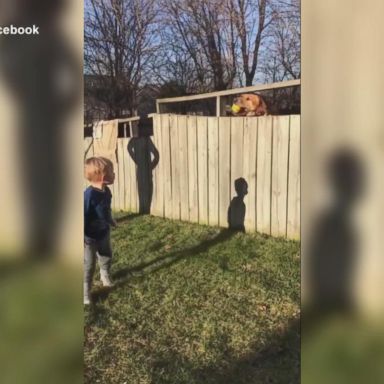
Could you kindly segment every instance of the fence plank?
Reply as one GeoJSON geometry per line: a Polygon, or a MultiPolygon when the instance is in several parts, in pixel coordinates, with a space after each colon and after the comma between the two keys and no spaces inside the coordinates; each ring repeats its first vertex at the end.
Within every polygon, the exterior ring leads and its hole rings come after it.
{"type": "Polygon", "coordinates": [[[244,155],[243,150],[244,121],[244,118],[233,118],[231,124],[231,192],[233,197],[236,193],[234,187],[234,181],[239,178],[243,176],[243,159],[244,155]]]}
{"type": "Polygon", "coordinates": [[[248,185],[248,192],[244,199],[246,209],[245,216],[245,229],[250,232],[254,232],[256,229],[256,169],[257,143],[257,131],[258,119],[254,117],[247,117],[244,122],[244,160],[243,173],[248,185]]]}
{"type": "Polygon", "coordinates": [[[152,142],[149,137],[141,137],[138,139],[139,159],[137,164],[138,168],[138,192],[140,204],[140,212],[145,213],[150,213],[151,197],[151,193],[150,186],[152,174],[152,170],[150,170],[150,162],[151,156],[150,152],[151,150],[150,146],[152,142]]]}
{"type": "Polygon", "coordinates": [[[150,212],[158,216],[164,216],[164,195],[163,193],[164,187],[163,166],[162,141],[161,116],[157,114],[154,118],[154,131],[153,142],[155,149],[159,154],[159,161],[157,165],[153,170],[153,210],[150,212]]]}
{"type": "Polygon", "coordinates": [[[207,117],[197,116],[197,126],[198,158],[198,182],[199,204],[199,224],[208,224],[208,174],[207,163],[208,159],[207,146],[207,117]]]}
{"type": "MultiPolygon", "coordinates": [[[[115,178],[114,182],[110,187],[112,194],[112,208],[113,210],[118,211],[119,207],[119,182],[118,167],[119,165],[117,160],[116,159],[113,163],[115,175],[115,178]]],[[[118,144],[116,141],[116,153],[118,149],[118,144]]]]}
{"type": "Polygon", "coordinates": [[[188,172],[189,176],[188,180],[189,184],[189,218],[191,222],[197,223],[199,218],[198,209],[198,174],[197,151],[197,125],[195,116],[187,116],[187,122],[188,144],[188,172]]]}
{"type": "Polygon", "coordinates": [[[162,150],[163,166],[162,171],[163,169],[164,185],[164,217],[171,218],[172,216],[172,186],[171,163],[171,158],[170,135],[170,115],[165,114],[161,115],[162,131],[162,150]]]}
{"type": "Polygon", "coordinates": [[[289,164],[288,187],[287,217],[287,237],[291,239],[300,239],[300,115],[292,115],[290,118],[290,133],[289,164]]]}
{"type": "Polygon", "coordinates": [[[180,173],[179,146],[178,139],[179,133],[178,126],[177,115],[170,115],[170,131],[171,153],[171,164],[172,204],[172,214],[171,218],[178,220],[180,219],[180,173]]]}
{"type": "Polygon", "coordinates": [[[258,126],[258,138],[257,161],[257,184],[256,188],[257,192],[257,197],[256,201],[257,209],[256,213],[257,227],[257,231],[267,234],[270,234],[271,226],[271,177],[272,143],[272,116],[267,116],[267,117],[259,119],[258,126]]]}
{"type": "Polygon", "coordinates": [[[230,141],[231,135],[231,117],[220,117],[219,120],[219,225],[223,227],[228,227],[228,219],[227,215],[231,199],[230,190],[231,192],[231,184],[230,173],[231,159],[230,155],[231,145],[230,141]]]}
{"type": "MultiPolygon", "coordinates": [[[[135,188],[136,196],[136,212],[140,212],[140,203],[141,191],[140,187],[142,187],[142,186],[139,179],[141,176],[140,167],[137,165],[140,164],[142,161],[142,152],[140,151],[138,151],[135,161],[136,189],[135,188]]],[[[131,124],[134,126],[134,123],[131,124]]]]}
{"type": "Polygon", "coordinates": [[[91,137],[85,137],[84,140],[84,158],[85,160],[89,158],[94,156],[93,138],[91,137]]]}
{"type": "Polygon", "coordinates": [[[129,139],[127,138],[123,138],[125,139],[122,139],[123,152],[124,172],[124,182],[125,186],[124,201],[124,210],[131,212],[132,211],[131,206],[130,200],[131,191],[130,166],[130,157],[127,150],[129,139]]]}
{"type": "Polygon", "coordinates": [[[243,146],[244,126],[244,118],[233,118],[231,122],[231,193],[231,204],[230,202],[231,218],[230,220],[232,225],[237,227],[244,226],[244,206],[243,197],[238,196],[238,194],[235,189],[235,181],[240,178],[243,178],[243,172],[244,150],[243,146]]]}
{"type": "Polygon", "coordinates": [[[126,194],[125,205],[129,212],[133,212],[133,208],[131,203],[132,199],[132,185],[133,181],[131,179],[132,171],[131,173],[132,162],[128,151],[128,147],[130,139],[126,137],[124,144],[125,148],[124,149],[124,164],[126,172],[125,174],[126,182],[126,194]]]}
{"type": "Polygon", "coordinates": [[[180,216],[181,220],[185,221],[189,221],[189,202],[188,169],[188,146],[187,123],[187,116],[178,116],[178,134],[179,139],[178,143],[179,147],[179,167],[180,171],[179,175],[180,185],[180,216]]]}
{"type": "Polygon", "coordinates": [[[161,151],[163,147],[163,129],[161,125],[162,123],[161,116],[159,116],[158,121],[160,125],[158,129],[158,135],[159,133],[158,141],[158,145],[157,149],[159,153],[159,164],[157,165],[158,171],[159,181],[157,186],[158,198],[158,207],[160,216],[164,217],[164,190],[165,176],[164,165],[164,153],[162,152],[161,151]]]}
{"type": "MultiPolygon", "coordinates": [[[[130,154],[129,155],[129,162],[130,182],[131,180],[130,187],[130,207],[132,212],[138,212],[138,208],[137,199],[138,201],[137,192],[137,180],[136,165],[130,154]]],[[[132,145],[131,141],[134,140],[131,138],[128,143],[128,145],[132,145]]]]}
{"type": "Polygon", "coordinates": [[[219,226],[219,198],[218,194],[219,178],[218,148],[219,144],[218,131],[218,117],[208,117],[208,219],[209,225],[215,226],[219,226]]]}
{"type": "MultiPolygon", "coordinates": [[[[153,170],[151,166],[149,170],[150,184],[152,183],[152,190],[151,199],[150,214],[160,216],[157,207],[158,202],[157,201],[158,195],[157,191],[158,177],[158,165],[153,170]]],[[[158,122],[159,116],[155,115],[153,118],[153,137],[149,139],[153,146],[156,150],[158,146],[158,126],[159,126],[158,122]]],[[[149,153],[149,158],[150,164],[152,164],[152,157],[149,153]]]]}
{"type": "Polygon", "coordinates": [[[275,116],[273,119],[273,147],[272,158],[272,189],[271,212],[271,234],[274,236],[286,236],[287,191],[288,171],[288,159],[289,137],[289,116],[275,116]]]}
{"type": "Polygon", "coordinates": [[[118,176],[119,182],[118,186],[119,190],[118,210],[124,210],[125,198],[125,193],[126,185],[125,187],[124,162],[124,149],[123,144],[124,146],[123,139],[121,138],[117,140],[117,151],[118,165],[116,170],[115,171],[115,178],[117,178],[118,176]]]}

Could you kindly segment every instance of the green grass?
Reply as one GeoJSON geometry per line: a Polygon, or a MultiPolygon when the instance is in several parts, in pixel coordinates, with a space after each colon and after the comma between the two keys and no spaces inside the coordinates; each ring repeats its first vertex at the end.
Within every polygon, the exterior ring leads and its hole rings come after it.
{"type": "Polygon", "coordinates": [[[35,260],[28,259],[23,255],[14,255],[5,261],[0,254],[0,301],[2,309],[0,319],[0,357],[2,366],[0,382],[5,383],[32,384],[52,383],[59,384],[78,384],[83,383],[82,378],[83,368],[82,331],[83,313],[81,303],[81,288],[82,274],[80,268],[74,268],[57,260],[57,255],[53,255],[51,259],[40,263],[35,260]]]}
{"type": "Polygon", "coordinates": [[[114,255],[112,275],[117,283],[111,291],[104,290],[96,283],[94,290],[95,304],[86,310],[85,325],[85,383],[170,384],[208,384],[299,383],[299,325],[300,259],[298,242],[233,232],[217,228],[184,223],[148,216],[131,216],[120,218],[119,227],[112,232],[114,255]]]}
{"type": "Polygon", "coordinates": [[[382,318],[376,319],[365,318],[350,314],[335,314],[335,315],[322,318],[313,323],[304,316],[302,335],[302,366],[301,377],[303,383],[316,384],[336,384],[384,383],[384,330],[382,318]]]}

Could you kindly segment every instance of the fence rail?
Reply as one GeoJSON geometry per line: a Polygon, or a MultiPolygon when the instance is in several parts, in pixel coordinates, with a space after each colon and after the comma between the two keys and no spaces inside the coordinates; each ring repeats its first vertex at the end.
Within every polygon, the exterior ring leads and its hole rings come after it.
{"type": "MultiPolygon", "coordinates": [[[[158,216],[216,226],[228,227],[228,220],[243,223],[246,231],[262,233],[296,239],[300,237],[300,115],[255,117],[212,117],[154,114],[154,137],[126,138],[118,139],[116,166],[116,181],[113,187],[113,209],[149,213],[158,216]]],[[[85,149],[89,147],[91,139],[85,139],[85,149]]],[[[93,156],[93,148],[87,152],[87,157],[93,156]]]]}
{"type": "Polygon", "coordinates": [[[168,98],[158,99],[156,101],[156,109],[157,113],[163,113],[163,106],[170,103],[175,103],[193,101],[214,98],[216,98],[216,115],[217,117],[225,115],[224,110],[222,103],[222,98],[233,95],[244,93],[272,90],[285,88],[292,87],[297,87],[301,85],[301,80],[299,79],[285,81],[267,84],[262,84],[251,86],[219,91],[201,94],[168,98]]]}

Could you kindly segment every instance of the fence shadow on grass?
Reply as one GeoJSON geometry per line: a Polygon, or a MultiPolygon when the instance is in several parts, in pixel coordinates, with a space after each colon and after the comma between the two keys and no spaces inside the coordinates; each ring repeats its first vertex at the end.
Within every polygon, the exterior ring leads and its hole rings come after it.
{"type": "Polygon", "coordinates": [[[125,223],[131,221],[140,216],[142,215],[138,213],[131,213],[117,218],[114,220],[119,224],[125,223]]]}
{"type": "Polygon", "coordinates": [[[229,344],[229,335],[225,334],[219,336],[216,342],[220,344],[220,356],[216,359],[217,364],[209,365],[200,368],[196,367],[197,363],[192,363],[171,351],[166,351],[161,353],[153,359],[152,382],[162,382],[165,373],[168,377],[178,377],[178,372],[182,371],[187,374],[190,382],[210,384],[295,384],[300,382],[300,321],[296,318],[292,318],[286,327],[276,328],[266,337],[266,342],[261,345],[257,341],[251,347],[251,351],[239,358],[234,356],[229,344]]]}
{"type": "Polygon", "coordinates": [[[136,265],[123,268],[116,272],[112,275],[113,279],[117,281],[113,287],[106,289],[105,288],[95,291],[92,298],[96,301],[105,299],[112,290],[115,290],[129,282],[132,279],[141,278],[165,268],[168,268],[177,263],[185,259],[192,257],[197,257],[201,254],[206,252],[211,248],[218,244],[225,242],[235,235],[238,231],[230,229],[222,229],[216,236],[211,239],[202,242],[196,246],[181,250],[164,254],[154,259],[136,265]]]}

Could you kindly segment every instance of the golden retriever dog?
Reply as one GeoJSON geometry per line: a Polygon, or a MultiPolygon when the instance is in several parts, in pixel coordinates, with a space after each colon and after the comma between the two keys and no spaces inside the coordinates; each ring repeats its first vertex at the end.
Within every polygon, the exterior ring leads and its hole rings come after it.
{"type": "Polygon", "coordinates": [[[259,116],[268,115],[268,109],[266,104],[264,100],[260,95],[256,94],[242,94],[234,100],[234,102],[231,108],[232,114],[235,116],[259,116]]]}

